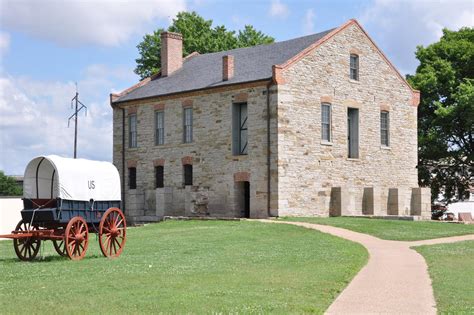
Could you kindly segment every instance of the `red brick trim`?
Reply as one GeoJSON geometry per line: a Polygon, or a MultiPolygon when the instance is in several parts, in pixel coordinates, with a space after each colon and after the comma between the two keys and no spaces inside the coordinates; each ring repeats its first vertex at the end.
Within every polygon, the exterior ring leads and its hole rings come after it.
{"type": "Polygon", "coordinates": [[[137,161],[135,160],[128,160],[127,163],[127,168],[136,168],[137,166],[137,161]]]}
{"type": "Polygon", "coordinates": [[[332,103],[333,101],[333,100],[332,96],[326,95],[324,95],[320,97],[320,102],[323,103],[332,103]]]}
{"type": "Polygon", "coordinates": [[[420,91],[414,90],[413,90],[411,102],[411,105],[417,107],[419,105],[420,101],[420,91]]]}
{"type": "Polygon", "coordinates": [[[158,166],[164,166],[165,162],[165,159],[155,159],[154,161],[153,159],[153,164],[155,167],[158,166]]]}
{"type": "Polygon", "coordinates": [[[234,182],[246,182],[244,181],[250,182],[250,173],[248,172],[236,172],[238,173],[234,173],[234,182]]]}
{"type": "Polygon", "coordinates": [[[233,101],[238,103],[239,102],[247,102],[248,100],[248,93],[242,92],[243,93],[239,93],[235,95],[234,94],[234,98],[233,101]]]}
{"type": "Polygon", "coordinates": [[[363,53],[362,52],[360,49],[353,47],[355,48],[351,48],[349,52],[350,54],[354,54],[359,56],[363,53]]]}
{"type": "Polygon", "coordinates": [[[283,69],[282,67],[277,65],[273,65],[272,68],[272,77],[273,83],[278,84],[285,84],[286,82],[284,78],[283,77],[283,69]]]}
{"type": "Polygon", "coordinates": [[[182,165],[193,165],[193,157],[191,156],[186,156],[181,159],[182,161],[182,165]]]}
{"type": "Polygon", "coordinates": [[[127,110],[127,115],[129,115],[136,114],[137,112],[137,107],[135,106],[133,107],[129,107],[127,110]]]}
{"type": "Polygon", "coordinates": [[[165,104],[163,103],[158,103],[160,104],[155,104],[154,106],[154,110],[157,111],[161,110],[161,111],[165,109],[165,104]]]}
{"type": "Polygon", "coordinates": [[[182,101],[182,106],[183,108],[192,107],[193,105],[193,100],[191,99],[186,99],[182,101]]]}
{"type": "Polygon", "coordinates": [[[389,104],[385,103],[381,103],[380,106],[380,110],[383,111],[389,111],[391,110],[391,106],[389,104]]]}
{"type": "Polygon", "coordinates": [[[200,55],[200,53],[196,51],[193,52],[185,57],[183,58],[183,62],[188,60],[195,56],[200,55]]]}

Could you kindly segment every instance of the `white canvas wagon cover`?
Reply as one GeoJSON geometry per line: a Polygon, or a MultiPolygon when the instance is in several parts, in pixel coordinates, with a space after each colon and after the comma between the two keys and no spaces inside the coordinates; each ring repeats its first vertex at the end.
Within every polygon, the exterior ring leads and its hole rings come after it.
{"type": "Polygon", "coordinates": [[[120,177],[118,171],[114,165],[108,162],[79,159],[66,158],[54,155],[40,156],[30,161],[25,170],[23,188],[23,194],[24,198],[35,199],[50,199],[59,198],[67,200],[88,201],[92,199],[96,201],[116,201],[121,199],[120,177]]]}

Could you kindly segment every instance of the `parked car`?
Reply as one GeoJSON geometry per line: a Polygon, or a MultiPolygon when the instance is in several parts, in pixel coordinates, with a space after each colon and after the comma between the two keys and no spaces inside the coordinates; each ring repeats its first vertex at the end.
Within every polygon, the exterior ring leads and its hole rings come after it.
{"type": "Polygon", "coordinates": [[[436,204],[432,204],[431,209],[432,214],[431,219],[434,220],[441,220],[441,219],[446,211],[447,211],[447,207],[444,205],[436,204]]]}

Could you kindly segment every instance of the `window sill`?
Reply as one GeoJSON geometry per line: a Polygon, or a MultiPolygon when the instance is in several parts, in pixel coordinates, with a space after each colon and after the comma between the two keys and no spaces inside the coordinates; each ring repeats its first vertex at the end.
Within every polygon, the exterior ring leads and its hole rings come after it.
{"type": "Polygon", "coordinates": [[[321,141],[320,144],[326,146],[333,146],[333,143],[331,142],[325,141],[321,141]]]}
{"type": "Polygon", "coordinates": [[[361,84],[359,80],[357,80],[349,79],[349,82],[355,84],[361,84]]]}
{"type": "Polygon", "coordinates": [[[360,161],[360,158],[346,158],[347,161],[351,161],[356,162],[360,161]]]}
{"type": "Polygon", "coordinates": [[[381,149],[384,150],[391,150],[391,147],[389,146],[381,146],[381,149]]]}
{"type": "Polygon", "coordinates": [[[241,155],[232,155],[231,157],[234,161],[239,160],[243,160],[248,158],[248,154],[243,155],[243,154],[241,155]]]}

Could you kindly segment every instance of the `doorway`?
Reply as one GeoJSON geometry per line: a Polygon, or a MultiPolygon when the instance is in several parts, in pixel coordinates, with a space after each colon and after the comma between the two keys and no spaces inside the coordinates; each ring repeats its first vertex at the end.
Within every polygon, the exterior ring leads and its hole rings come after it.
{"type": "Polygon", "coordinates": [[[234,187],[235,213],[234,211],[236,217],[246,218],[250,218],[250,183],[247,181],[241,181],[239,182],[235,182],[234,187]]]}
{"type": "Polygon", "coordinates": [[[244,206],[243,217],[246,218],[250,218],[250,183],[248,182],[243,182],[244,186],[244,206]]]}

